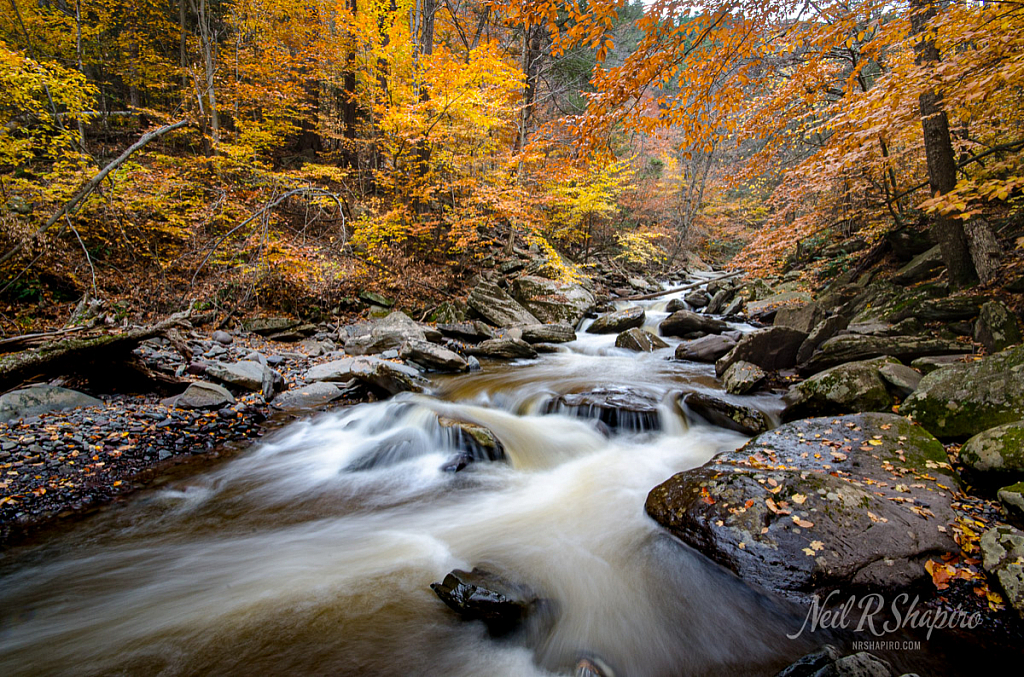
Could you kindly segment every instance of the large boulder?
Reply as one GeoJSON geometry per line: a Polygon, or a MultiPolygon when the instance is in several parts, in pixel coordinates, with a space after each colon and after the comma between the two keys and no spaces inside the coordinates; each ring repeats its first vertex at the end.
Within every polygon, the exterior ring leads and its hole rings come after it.
{"type": "Polygon", "coordinates": [[[409,340],[425,340],[426,334],[423,328],[402,311],[393,311],[383,318],[374,323],[370,332],[371,336],[378,338],[392,338],[400,343],[409,340]]]}
{"type": "Polygon", "coordinates": [[[853,334],[846,334],[834,337],[824,342],[800,368],[801,374],[807,376],[844,363],[888,355],[906,363],[921,357],[939,355],[952,355],[963,354],[971,351],[971,346],[953,341],[928,337],[912,336],[880,336],[853,334]]]}
{"type": "Polygon", "coordinates": [[[481,282],[471,292],[468,298],[468,306],[489,322],[499,327],[507,327],[538,324],[539,320],[524,307],[495,284],[487,282],[481,282]]]}
{"type": "Polygon", "coordinates": [[[790,423],[755,438],[736,451],[721,453],[702,467],[679,473],[651,491],[645,504],[648,514],[681,540],[732,571],[749,583],[798,598],[838,587],[860,587],[880,592],[901,589],[928,577],[923,565],[931,558],[959,551],[948,526],[954,519],[949,491],[941,487],[953,483],[943,446],[924,430],[893,414],[867,413],[847,416],[807,419],[790,423]]]}
{"type": "Polygon", "coordinates": [[[751,407],[740,405],[703,393],[694,392],[683,395],[681,401],[694,413],[700,416],[712,424],[751,436],[767,431],[771,426],[770,421],[764,413],[751,407]]]}
{"type": "Polygon", "coordinates": [[[565,324],[538,324],[526,326],[521,328],[523,341],[533,344],[538,343],[561,343],[570,342],[576,340],[576,334],[573,328],[565,324]]]}
{"type": "Polygon", "coordinates": [[[412,362],[428,370],[444,372],[457,372],[468,371],[469,367],[468,363],[463,357],[452,351],[427,341],[417,340],[409,340],[402,344],[399,354],[402,359],[408,362],[412,362]]]}
{"type": "Polygon", "coordinates": [[[47,385],[35,385],[12,391],[0,396],[0,422],[16,420],[49,412],[81,407],[102,406],[102,401],[80,392],[60,387],[47,385]]]}
{"type": "Polygon", "coordinates": [[[308,370],[305,375],[305,380],[311,382],[338,382],[342,383],[349,382],[355,379],[356,377],[352,369],[356,359],[351,357],[347,357],[342,359],[316,365],[308,370]]]}
{"type": "Polygon", "coordinates": [[[668,344],[658,337],[638,327],[634,327],[623,332],[616,337],[615,346],[617,347],[639,352],[652,352],[655,350],[668,347],[668,344]]]}
{"type": "Polygon", "coordinates": [[[242,325],[245,330],[249,332],[264,336],[269,336],[293,329],[301,324],[299,320],[282,317],[269,317],[265,318],[252,318],[243,320],[242,325]]]}
{"type": "MultiPolygon", "coordinates": [[[[564,322],[575,328],[583,318],[586,312],[595,302],[594,296],[580,284],[563,282],[534,276],[523,276],[514,281],[512,287],[513,295],[527,310],[544,323],[557,323],[564,322]]],[[[520,323],[521,324],[535,324],[537,321],[520,323]]]]}
{"type": "MultiPolygon", "coordinates": [[[[751,316],[763,316],[777,311],[781,313],[785,310],[797,310],[811,304],[811,296],[808,292],[792,291],[770,295],[762,300],[752,301],[746,304],[747,313],[751,316]]],[[[809,331],[811,327],[808,327],[802,331],[809,331]]]]}
{"type": "Polygon", "coordinates": [[[975,485],[990,489],[1012,484],[1024,479],[1024,421],[1018,421],[986,430],[968,439],[961,448],[959,456],[965,478],[975,485]]]}
{"type": "Polygon", "coordinates": [[[645,311],[640,307],[634,306],[600,316],[586,329],[587,333],[598,334],[619,333],[631,328],[643,326],[646,316],[645,311]]]}
{"type": "Polygon", "coordinates": [[[906,306],[888,315],[885,319],[891,322],[896,322],[913,317],[924,322],[955,322],[961,320],[968,320],[978,316],[981,307],[987,299],[982,296],[959,296],[953,297],[929,299],[916,304],[906,306]]]}
{"type": "Polygon", "coordinates": [[[881,366],[892,363],[899,364],[894,358],[883,357],[874,359],[843,364],[819,373],[791,387],[784,397],[787,407],[784,417],[788,420],[818,415],[879,411],[889,411],[895,402],[880,372],[881,366]]]}
{"type": "Polygon", "coordinates": [[[520,339],[505,337],[486,340],[474,346],[468,346],[465,351],[472,355],[494,359],[519,359],[523,358],[530,359],[537,357],[537,351],[528,343],[520,339]]]}
{"type": "Polygon", "coordinates": [[[709,335],[701,338],[683,342],[677,345],[674,356],[679,360],[713,363],[733,349],[737,343],[733,338],[722,335],[709,335]]]}
{"type": "Polygon", "coordinates": [[[796,366],[796,355],[801,345],[807,337],[806,333],[787,327],[770,327],[743,335],[732,350],[716,362],[716,374],[721,377],[731,365],[738,361],[748,361],[768,371],[787,369],[796,366]]]}
{"type": "MultiPolygon", "coordinates": [[[[710,302],[711,298],[706,291],[698,289],[688,294],[684,297],[685,302],[690,306],[694,308],[702,308],[707,306],[710,302]]],[[[670,306],[669,310],[672,312],[680,308],[672,309],[670,306]]]]}
{"type": "Polygon", "coordinates": [[[730,288],[721,288],[711,292],[712,286],[708,284],[708,289],[713,295],[707,306],[705,308],[705,312],[709,314],[717,314],[722,312],[726,307],[735,294],[734,290],[730,288]]]}
{"type": "Polygon", "coordinates": [[[917,389],[902,405],[901,412],[909,416],[940,438],[961,438],[971,436],[999,425],[1024,419],[1024,346],[1017,346],[974,362],[947,366],[927,374],[921,381],[917,389]]]}
{"type": "Polygon", "coordinates": [[[980,540],[982,555],[982,566],[996,582],[1009,603],[1024,620],[1024,532],[1007,525],[1000,525],[990,529],[983,534],[980,540]]]}
{"type": "Polygon", "coordinates": [[[417,370],[404,364],[382,360],[375,358],[360,358],[354,361],[352,371],[355,376],[373,391],[384,396],[390,396],[402,392],[426,392],[429,388],[429,382],[421,376],[417,370]]]}
{"type": "Polygon", "coordinates": [[[1016,316],[1003,304],[996,301],[989,301],[982,306],[975,325],[974,340],[982,344],[989,353],[995,353],[1003,350],[1022,341],[1021,331],[1016,316]]]}
{"type": "Polygon", "coordinates": [[[196,382],[189,385],[185,392],[173,399],[173,406],[186,409],[219,409],[234,403],[235,399],[231,392],[219,385],[205,382],[196,382]]]}
{"type": "Polygon", "coordinates": [[[678,336],[683,337],[693,334],[720,334],[730,329],[729,325],[723,321],[715,318],[685,310],[680,310],[673,313],[659,324],[659,333],[665,336],[678,336]]]}

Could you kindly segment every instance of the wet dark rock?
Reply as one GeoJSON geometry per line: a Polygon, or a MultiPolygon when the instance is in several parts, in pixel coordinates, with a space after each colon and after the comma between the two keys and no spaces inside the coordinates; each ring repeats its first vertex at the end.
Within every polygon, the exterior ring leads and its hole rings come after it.
{"type": "Polygon", "coordinates": [[[834,646],[826,645],[824,648],[807,655],[798,660],[776,675],[776,677],[893,677],[897,674],[889,663],[867,652],[861,652],[843,657],[834,646]]]}
{"type": "Polygon", "coordinates": [[[519,624],[538,601],[537,595],[526,586],[513,582],[498,574],[479,568],[475,568],[469,572],[457,569],[447,574],[441,583],[431,583],[431,588],[446,605],[466,620],[482,620],[492,633],[501,634],[511,631],[519,624]]]}
{"type": "Polygon", "coordinates": [[[565,394],[550,401],[544,407],[544,413],[559,413],[602,422],[612,431],[639,432],[661,429],[661,424],[657,400],[649,394],[632,388],[620,387],[605,387],[586,392],[565,394]]]}
{"type": "Polygon", "coordinates": [[[644,309],[635,305],[615,312],[600,316],[586,329],[587,333],[598,334],[619,333],[632,328],[642,326],[646,318],[644,309]]]}
{"type": "Polygon", "coordinates": [[[722,376],[723,385],[728,393],[736,395],[743,395],[757,389],[763,385],[767,378],[767,373],[756,365],[743,361],[737,361],[730,366],[722,376]]]}
{"type": "Polygon", "coordinates": [[[537,357],[537,352],[531,345],[520,339],[510,338],[494,338],[473,346],[467,346],[466,352],[472,355],[494,359],[531,359],[537,357]]]}
{"type": "Polygon", "coordinates": [[[726,354],[735,347],[737,341],[723,334],[724,335],[712,335],[680,343],[676,348],[674,356],[678,360],[684,360],[713,363],[726,354]]]}
{"type": "Polygon", "coordinates": [[[701,332],[705,334],[719,334],[730,329],[729,325],[719,319],[685,310],[678,310],[660,323],[659,328],[659,334],[666,336],[683,336],[695,332],[701,332]]]}
{"type": "Polygon", "coordinates": [[[957,438],[971,436],[1000,425],[1024,419],[1024,346],[1017,346],[974,362],[947,366],[925,375],[917,389],[902,405],[901,413],[909,416],[940,438],[957,438]]]}
{"type": "Polygon", "coordinates": [[[807,337],[806,333],[787,327],[771,327],[745,334],[731,351],[715,362],[716,374],[720,377],[734,363],[740,360],[750,362],[768,371],[774,371],[793,367],[796,363],[796,355],[801,345],[807,337]]]}
{"type": "Polygon", "coordinates": [[[682,402],[693,412],[715,425],[747,435],[755,435],[767,431],[771,426],[769,419],[764,413],[751,407],[740,405],[703,393],[687,393],[682,398],[682,402]]]}
{"type": "Polygon", "coordinates": [[[650,492],[645,508],[652,517],[680,539],[753,584],[798,598],[839,587],[883,592],[903,589],[929,577],[922,565],[930,558],[958,551],[949,526],[954,519],[949,492],[938,485],[954,482],[943,446],[921,428],[893,414],[868,413],[847,416],[806,419],[785,425],[755,438],[736,451],[721,453],[702,467],[677,474],[650,492]]]}
{"type": "Polygon", "coordinates": [[[722,288],[712,292],[712,285],[708,284],[708,292],[714,294],[705,309],[706,314],[719,314],[725,309],[735,292],[729,288],[722,288]]]}
{"type": "Polygon", "coordinates": [[[522,340],[530,344],[545,343],[563,343],[576,340],[576,334],[572,327],[566,324],[538,324],[521,327],[522,340]]]}
{"type": "Polygon", "coordinates": [[[874,336],[850,334],[836,336],[822,344],[807,362],[800,367],[801,374],[807,376],[844,363],[863,360],[888,355],[905,363],[924,356],[964,354],[971,351],[971,347],[958,342],[928,337],[908,336],[874,336]]]}
{"type": "Polygon", "coordinates": [[[471,461],[501,461],[506,459],[504,448],[502,444],[491,430],[477,424],[441,416],[438,420],[440,427],[450,435],[450,443],[461,451],[464,455],[468,455],[471,461]]]}
{"type": "Polygon", "coordinates": [[[734,317],[740,315],[743,311],[747,303],[746,299],[741,297],[737,297],[732,300],[722,312],[723,316],[728,317],[734,317]]]}
{"type": "Polygon", "coordinates": [[[469,453],[458,453],[445,462],[440,469],[443,472],[457,473],[463,470],[474,462],[474,458],[469,453]]]}
{"type": "Polygon", "coordinates": [[[423,378],[416,369],[403,364],[372,358],[358,358],[352,366],[352,373],[367,386],[373,390],[388,396],[403,392],[424,392],[429,389],[429,381],[423,378]]]}
{"type": "MultiPolygon", "coordinates": [[[[580,284],[563,282],[535,276],[524,276],[516,279],[512,285],[513,297],[542,323],[565,323],[575,328],[583,318],[586,312],[595,302],[594,295],[580,284]]],[[[516,324],[537,324],[533,322],[519,322],[516,324]]]]}
{"type": "Polygon", "coordinates": [[[522,325],[531,325],[541,323],[533,314],[499,287],[489,282],[481,282],[471,292],[468,298],[468,306],[489,322],[499,327],[508,327],[522,325]]]}
{"type": "Polygon", "coordinates": [[[103,401],[80,392],[56,386],[44,385],[35,385],[12,391],[0,396],[0,422],[16,420],[49,412],[82,407],[103,406],[103,401]]]}
{"type": "Polygon", "coordinates": [[[775,677],[815,677],[818,671],[830,665],[843,656],[838,649],[830,644],[825,646],[800,658],[778,673],[775,677]]]}
{"type": "Polygon", "coordinates": [[[685,301],[679,298],[674,298],[669,301],[666,306],[666,312],[673,313],[680,310],[689,310],[691,306],[685,301]]]}
{"type": "Polygon", "coordinates": [[[1022,341],[1020,326],[1016,317],[1009,308],[997,301],[989,301],[982,306],[974,330],[974,340],[982,344],[989,353],[996,353],[1022,341]]]}
{"type": "Polygon", "coordinates": [[[652,352],[655,350],[668,347],[668,344],[658,337],[638,327],[634,327],[623,332],[616,337],[615,347],[622,348],[638,352],[652,352]]]}
{"type": "Polygon", "coordinates": [[[404,342],[399,352],[400,357],[405,361],[412,362],[428,370],[447,372],[457,372],[468,371],[469,365],[463,357],[452,351],[427,341],[414,340],[404,342]]]}
{"type": "Polygon", "coordinates": [[[478,321],[470,321],[465,322],[442,324],[438,324],[437,328],[443,336],[457,340],[470,343],[478,343],[489,339],[494,338],[494,333],[489,326],[482,322],[478,321]]]}

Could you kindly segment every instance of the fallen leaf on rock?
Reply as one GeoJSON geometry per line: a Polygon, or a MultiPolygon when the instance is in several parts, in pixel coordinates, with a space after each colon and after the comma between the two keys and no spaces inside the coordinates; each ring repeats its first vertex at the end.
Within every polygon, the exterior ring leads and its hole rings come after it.
{"type": "Polygon", "coordinates": [[[795,494],[790,498],[795,504],[802,505],[806,500],[806,496],[802,494],[795,494]]]}
{"type": "Polygon", "coordinates": [[[802,528],[810,528],[814,526],[814,523],[802,519],[795,515],[791,517],[791,518],[794,523],[798,526],[802,528]]]}

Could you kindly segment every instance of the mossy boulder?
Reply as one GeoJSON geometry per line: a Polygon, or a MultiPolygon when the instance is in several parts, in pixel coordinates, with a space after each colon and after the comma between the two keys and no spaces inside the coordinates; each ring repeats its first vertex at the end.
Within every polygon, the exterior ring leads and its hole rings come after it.
{"type": "Polygon", "coordinates": [[[938,437],[947,439],[969,437],[999,425],[1024,419],[1024,346],[1018,346],[974,362],[950,365],[927,374],[920,383],[917,389],[902,405],[901,412],[908,415],[938,437]]]}
{"type": "Polygon", "coordinates": [[[971,351],[971,347],[955,341],[919,336],[884,336],[853,334],[843,334],[825,341],[800,368],[801,374],[808,376],[844,363],[888,355],[904,362],[909,362],[923,356],[961,354],[971,351]]]}
{"type": "Polygon", "coordinates": [[[767,373],[755,364],[743,361],[738,361],[731,365],[722,377],[723,385],[728,393],[736,395],[742,395],[761,387],[767,379],[767,373]]]}
{"type": "Polygon", "coordinates": [[[1024,620],[1024,532],[1007,525],[1000,525],[986,531],[979,540],[982,553],[982,564],[987,573],[994,579],[1009,603],[1024,620]]]}
{"type": "Polygon", "coordinates": [[[737,404],[703,393],[687,393],[681,397],[682,403],[694,413],[715,425],[751,436],[767,431],[771,426],[771,422],[764,413],[751,407],[737,404]]]}
{"type": "Polygon", "coordinates": [[[1024,479],[1024,421],[998,426],[975,435],[965,442],[960,451],[960,460],[963,465],[965,476],[974,484],[984,487],[993,488],[1024,479]]]}
{"type": "Polygon", "coordinates": [[[1007,521],[1020,526],[1024,526],[1024,482],[1018,482],[1014,484],[1000,488],[997,493],[997,497],[1006,515],[1007,521]]]}
{"type": "Polygon", "coordinates": [[[878,411],[889,411],[895,401],[880,371],[881,367],[888,364],[900,365],[898,360],[887,356],[875,359],[853,362],[837,366],[815,375],[803,382],[792,386],[785,396],[787,407],[785,418],[789,420],[816,415],[878,411]]]}
{"type": "Polygon", "coordinates": [[[974,339],[983,345],[991,353],[999,352],[1022,341],[1021,331],[1016,316],[1002,303],[995,301],[990,301],[982,306],[974,330],[974,339]]]}
{"type": "Polygon", "coordinates": [[[732,571],[747,582],[797,598],[837,588],[892,591],[927,579],[923,564],[930,558],[957,551],[949,526],[954,518],[949,487],[954,483],[943,446],[925,430],[894,414],[869,413],[845,416],[807,419],[787,424],[757,437],[735,451],[720,454],[703,466],[677,474],[650,492],[645,507],[649,515],[681,540],[732,571]]]}

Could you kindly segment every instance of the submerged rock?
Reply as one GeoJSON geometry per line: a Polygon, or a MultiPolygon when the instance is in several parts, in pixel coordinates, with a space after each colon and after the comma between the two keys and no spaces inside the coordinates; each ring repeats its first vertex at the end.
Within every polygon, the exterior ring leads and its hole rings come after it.
{"type": "Polygon", "coordinates": [[[631,328],[641,327],[646,319],[644,308],[634,306],[600,316],[586,329],[587,333],[596,334],[619,333],[631,328]]]}
{"type": "Polygon", "coordinates": [[[533,606],[539,601],[537,595],[527,587],[513,582],[498,574],[475,567],[471,572],[456,569],[447,574],[441,583],[432,583],[430,587],[447,606],[466,620],[482,620],[493,634],[504,634],[514,629],[524,618],[533,606]]]}
{"type": "Polygon", "coordinates": [[[950,365],[927,374],[921,381],[917,389],[902,405],[901,412],[909,416],[940,438],[968,437],[999,425],[1024,419],[1024,346],[1018,346],[974,362],[950,365]]]}
{"type": "Polygon", "coordinates": [[[700,468],[679,473],[650,492],[645,506],[649,515],[683,541],[739,575],[744,581],[799,598],[840,586],[858,586],[879,591],[900,589],[928,577],[922,565],[930,558],[958,550],[947,526],[954,520],[950,495],[934,478],[949,486],[953,481],[943,446],[924,430],[893,414],[872,413],[799,420],[758,436],[736,451],[722,453],[700,468]]]}
{"type": "Polygon", "coordinates": [[[658,337],[638,327],[634,327],[618,335],[615,342],[616,347],[622,348],[638,352],[652,352],[655,350],[668,347],[668,344],[658,337]]]}

